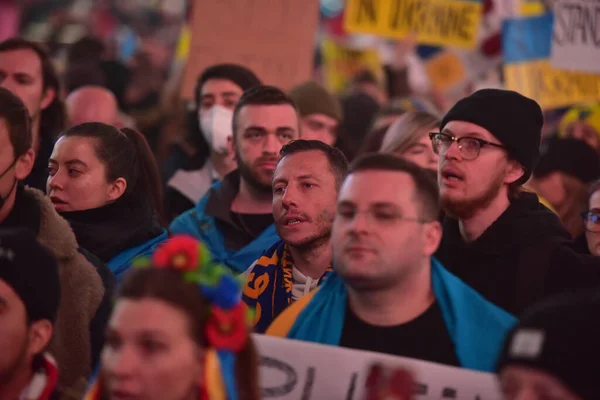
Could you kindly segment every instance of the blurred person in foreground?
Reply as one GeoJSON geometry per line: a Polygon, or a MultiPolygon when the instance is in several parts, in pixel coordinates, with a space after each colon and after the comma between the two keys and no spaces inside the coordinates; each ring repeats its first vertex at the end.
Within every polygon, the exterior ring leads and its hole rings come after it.
{"type": "Polygon", "coordinates": [[[306,140],[319,140],[329,145],[333,145],[337,140],[339,126],[343,118],[341,105],[338,99],[320,84],[310,81],[297,86],[292,89],[289,94],[296,104],[301,118],[301,129],[300,138],[306,140]]]}
{"type": "Polygon", "coordinates": [[[287,308],[269,327],[266,334],[331,345],[390,354],[483,371],[493,371],[505,334],[516,322],[514,317],[489,302],[449,272],[432,256],[440,243],[439,202],[436,183],[426,171],[410,162],[388,154],[371,154],[358,159],[351,165],[349,173],[340,190],[331,238],[334,270],[320,287],[287,308]]]}
{"type": "Polygon", "coordinates": [[[53,357],[47,350],[53,336],[55,323],[59,307],[60,295],[59,269],[55,258],[45,247],[39,244],[32,233],[24,229],[0,229],[0,399],[58,400],[60,398],[58,384],[59,369],[53,357]]]}
{"type": "Polygon", "coordinates": [[[280,159],[274,172],[273,181],[273,215],[276,229],[281,239],[265,250],[261,256],[245,273],[248,279],[242,298],[246,305],[255,310],[254,331],[262,334],[272,321],[287,307],[304,296],[323,282],[331,271],[331,247],[330,238],[338,191],[347,173],[348,163],[342,152],[318,140],[294,140],[283,147],[280,153],[280,159]]]}
{"type": "Polygon", "coordinates": [[[102,364],[99,378],[85,398],[86,400],[117,399],[175,400],[220,399],[259,400],[257,357],[247,324],[249,312],[240,300],[241,282],[224,267],[213,263],[205,246],[187,236],[175,236],[159,247],[151,258],[138,259],[119,289],[113,313],[107,329],[107,341],[102,354],[102,364]]]}
{"type": "Polygon", "coordinates": [[[597,153],[582,141],[575,139],[558,139],[552,138],[542,142],[540,159],[528,184],[533,189],[542,197],[546,199],[556,211],[563,225],[574,239],[579,239],[584,232],[584,224],[581,218],[581,212],[586,209],[588,197],[588,185],[600,177],[600,159],[597,153]]]}
{"type": "Polygon", "coordinates": [[[31,126],[35,159],[32,171],[24,181],[25,184],[38,189],[44,191],[47,174],[48,159],[51,153],[57,136],[65,127],[66,119],[58,76],[46,51],[36,44],[21,38],[13,38],[0,43],[0,86],[10,90],[20,98],[27,108],[31,117],[31,126]]]}
{"type": "Polygon", "coordinates": [[[170,232],[188,234],[201,240],[206,244],[214,258],[238,273],[244,272],[263,252],[279,239],[273,221],[272,205],[273,195],[271,184],[281,148],[290,141],[298,138],[300,129],[300,121],[294,101],[280,89],[272,86],[259,86],[245,92],[238,102],[233,114],[233,139],[230,143],[230,152],[234,153],[238,164],[238,169],[225,176],[222,181],[215,183],[206,195],[192,208],[175,219],[170,226],[170,232]]]}
{"type": "Polygon", "coordinates": [[[600,256],[600,180],[597,180],[590,185],[589,192],[589,196],[586,209],[581,214],[585,229],[585,240],[584,244],[581,240],[575,241],[579,249],[595,256],[600,256]]]}
{"type": "Polygon", "coordinates": [[[88,376],[103,343],[105,325],[110,307],[109,298],[113,277],[104,265],[97,265],[80,249],[74,234],[66,221],[57,214],[52,204],[41,191],[20,185],[30,172],[34,163],[34,154],[29,114],[25,106],[18,97],[6,89],[0,87],[0,228],[24,228],[34,233],[39,243],[47,247],[59,263],[61,291],[61,302],[55,326],[54,338],[50,348],[61,368],[60,384],[63,391],[76,397],[84,390],[88,376]]]}
{"type": "MultiPolygon", "coordinates": [[[[198,80],[195,90],[195,123],[191,126],[196,129],[195,136],[201,134],[210,148],[208,157],[203,157],[199,154],[193,156],[168,179],[165,200],[168,220],[171,220],[194,206],[208,191],[212,185],[237,168],[235,154],[231,149],[233,112],[244,91],[260,85],[260,81],[252,71],[242,66],[231,64],[219,64],[210,67],[203,71],[198,80]]],[[[202,140],[199,136],[196,140],[202,140]]]]}
{"type": "Polygon", "coordinates": [[[543,118],[541,108],[536,102],[513,91],[494,89],[482,89],[456,103],[442,120],[439,133],[431,133],[434,151],[439,155],[438,181],[442,206],[446,216],[443,223],[443,237],[436,256],[448,269],[490,301],[514,315],[518,315],[535,302],[554,294],[574,289],[600,286],[600,260],[574,252],[572,246],[572,238],[557,216],[541,204],[535,194],[523,191],[522,186],[530,177],[538,160],[543,118]]]}
{"type": "Polygon", "coordinates": [[[497,368],[504,400],[546,400],[550,399],[563,400],[595,400],[600,398],[600,385],[598,385],[598,361],[600,357],[600,344],[598,340],[600,333],[600,325],[594,317],[600,312],[600,296],[597,291],[592,292],[584,291],[576,294],[569,293],[548,300],[531,308],[521,318],[518,324],[508,335],[500,361],[497,368]]]}

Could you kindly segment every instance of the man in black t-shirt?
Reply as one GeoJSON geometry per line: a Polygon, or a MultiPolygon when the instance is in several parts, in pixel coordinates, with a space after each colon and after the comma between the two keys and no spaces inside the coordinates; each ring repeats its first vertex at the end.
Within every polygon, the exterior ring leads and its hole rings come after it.
{"type": "Polygon", "coordinates": [[[331,238],[334,271],[320,288],[291,305],[269,327],[267,334],[364,350],[374,351],[484,371],[492,371],[507,331],[516,321],[512,316],[487,301],[431,258],[438,246],[441,238],[441,227],[438,221],[439,205],[436,182],[427,172],[414,164],[391,155],[375,154],[355,160],[340,190],[331,238]]]}

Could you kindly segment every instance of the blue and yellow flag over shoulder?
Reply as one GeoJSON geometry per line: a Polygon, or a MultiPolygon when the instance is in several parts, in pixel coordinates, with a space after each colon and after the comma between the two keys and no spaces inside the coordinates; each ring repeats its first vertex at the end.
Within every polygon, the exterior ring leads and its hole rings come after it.
{"type": "Polygon", "coordinates": [[[550,61],[553,21],[553,14],[547,13],[542,15],[525,18],[511,19],[504,22],[503,31],[504,68],[506,85],[507,89],[514,90],[537,101],[545,109],[556,108],[600,99],[600,76],[598,75],[561,70],[551,66],[550,61]]]}

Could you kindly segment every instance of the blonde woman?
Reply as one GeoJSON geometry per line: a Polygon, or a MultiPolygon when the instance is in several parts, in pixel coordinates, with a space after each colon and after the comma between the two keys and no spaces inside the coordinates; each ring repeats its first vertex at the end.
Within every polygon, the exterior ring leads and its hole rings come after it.
{"type": "Polygon", "coordinates": [[[430,170],[437,171],[437,164],[438,156],[434,153],[429,135],[430,132],[439,130],[440,120],[428,113],[419,111],[411,111],[404,114],[390,126],[383,139],[382,144],[379,150],[380,153],[391,153],[415,163],[423,168],[430,170]]]}

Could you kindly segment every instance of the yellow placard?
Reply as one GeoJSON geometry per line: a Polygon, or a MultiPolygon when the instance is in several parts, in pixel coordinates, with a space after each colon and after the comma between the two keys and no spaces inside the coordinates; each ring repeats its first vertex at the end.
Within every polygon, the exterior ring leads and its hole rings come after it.
{"type": "Polygon", "coordinates": [[[586,74],[556,69],[551,66],[549,60],[536,60],[536,61],[511,64],[506,64],[504,67],[506,88],[520,93],[537,101],[542,107],[547,109],[568,106],[574,104],[600,100],[600,75],[586,74]]]}
{"type": "Polygon", "coordinates": [[[541,0],[520,0],[519,8],[519,15],[525,17],[529,17],[541,15],[547,12],[546,8],[541,0]]]}
{"type": "Polygon", "coordinates": [[[427,74],[433,87],[441,91],[447,90],[463,82],[466,77],[466,71],[464,63],[457,54],[451,51],[445,51],[428,60],[425,66],[427,74]]]}
{"type": "Polygon", "coordinates": [[[355,49],[347,47],[337,43],[327,37],[322,41],[321,45],[325,83],[328,89],[336,93],[340,93],[346,88],[348,81],[352,79],[357,73],[364,70],[368,70],[374,73],[376,77],[381,78],[382,70],[379,54],[376,49],[355,49]]]}
{"type": "Polygon", "coordinates": [[[478,1],[448,0],[347,0],[344,18],[344,25],[347,32],[371,34],[393,38],[403,38],[414,32],[418,43],[433,45],[472,48],[476,47],[478,32],[482,10],[482,3],[478,1]]]}
{"type": "Polygon", "coordinates": [[[175,53],[175,57],[177,61],[186,61],[189,52],[191,37],[189,26],[185,25],[182,29],[180,34],[175,53]]]}

